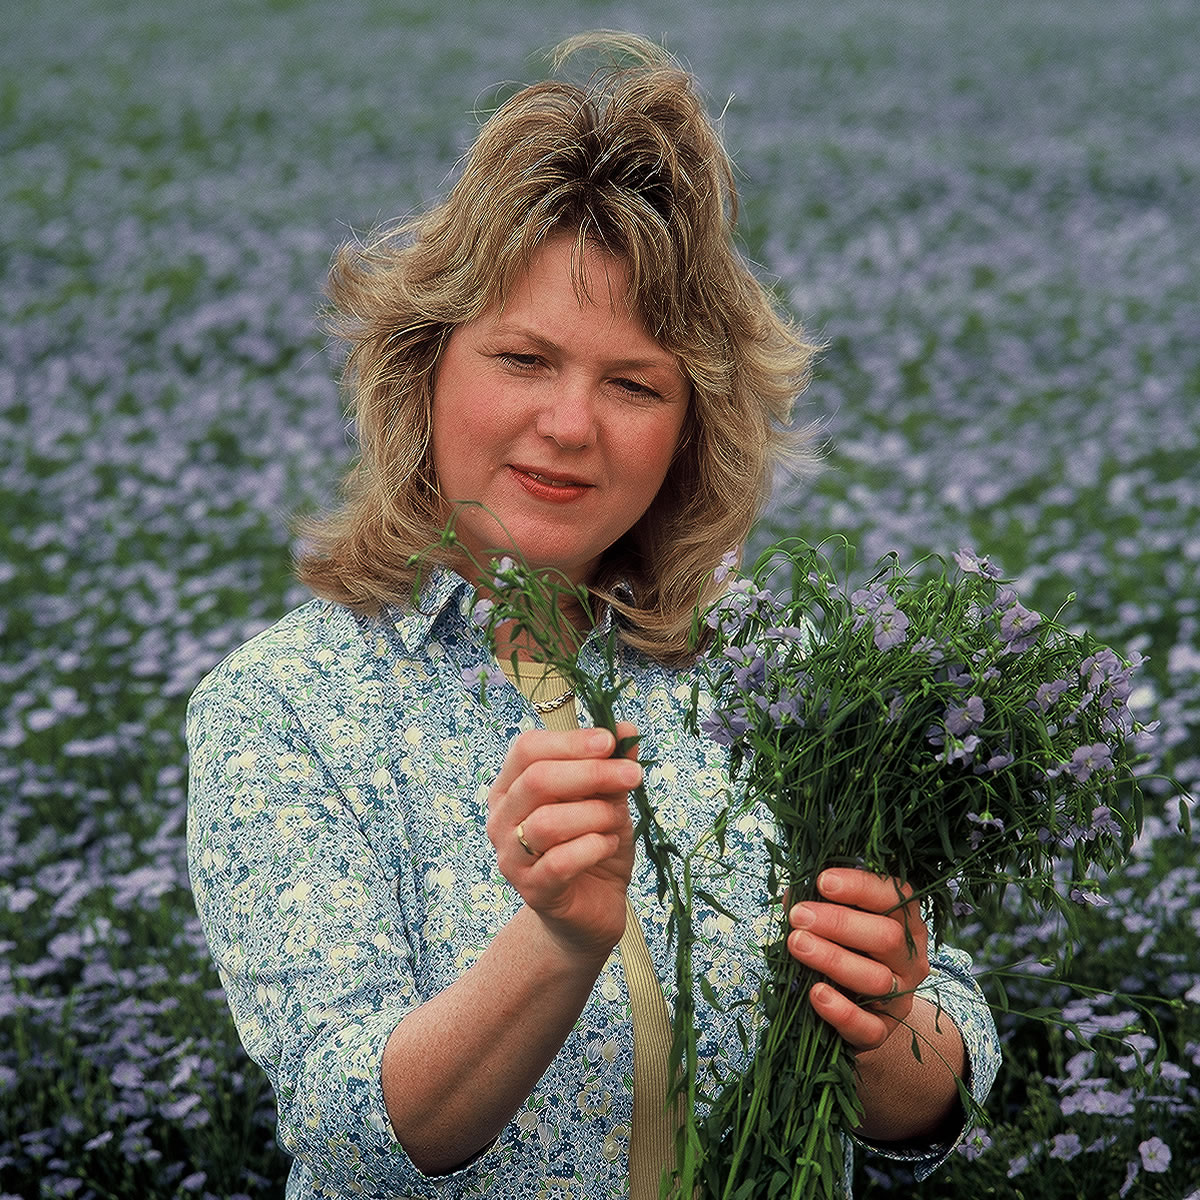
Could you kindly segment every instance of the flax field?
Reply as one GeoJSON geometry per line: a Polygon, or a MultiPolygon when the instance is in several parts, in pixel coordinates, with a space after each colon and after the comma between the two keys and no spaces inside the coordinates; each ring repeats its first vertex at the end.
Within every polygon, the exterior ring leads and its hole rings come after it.
{"type": "Polygon", "coordinates": [[[0,19],[0,1198],[281,1198],[285,1174],[266,1080],[240,1049],[191,904],[184,851],[186,763],[182,720],[189,691],[229,650],[305,598],[290,576],[291,518],[330,500],[354,447],[335,383],[340,359],[315,319],[331,252],[341,241],[435,199],[485,114],[514,89],[545,74],[538,52],[585,28],[625,28],[665,41],[697,74],[738,164],[744,249],[763,279],[826,345],[800,415],[823,423],[825,466],[815,480],[782,480],[756,538],[846,536],[865,564],[894,549],[905,562],[970,547],[1000,565],[1028,603],[1057,612],[1121,650],[1148,656],[1134,699],[1143,720],[1159,722],[1144,770],[1147,820],[1131,857],[1085,909],[1069,970],[1047,916],[1014,902],[1003,922],[962,930],[1004,1034],[1006,1065],[981,1124],[935,1177],[918,1185],[868,1156],[859,1167],[859,1195],[1175,1200],[1200,1198],[1200,863],[1196,835],[1181,829],[1179,794],[1200,784],[1200,34],[1194,0],[647,0],[466,0],[458,5],[397,0],[31,0],[0,19]]]}

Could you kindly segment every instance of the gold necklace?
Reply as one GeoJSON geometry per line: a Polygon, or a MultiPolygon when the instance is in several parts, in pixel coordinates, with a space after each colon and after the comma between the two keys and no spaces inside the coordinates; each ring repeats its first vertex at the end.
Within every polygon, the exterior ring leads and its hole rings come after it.
{"type": "Polygon", "coordinates": [[[562,707],[575,696],[574,690],[569,688],[560,695],[549,700],[543,701],[531,701],[532,706],[539,715],[545,715],[553,712],[562,707]]]}

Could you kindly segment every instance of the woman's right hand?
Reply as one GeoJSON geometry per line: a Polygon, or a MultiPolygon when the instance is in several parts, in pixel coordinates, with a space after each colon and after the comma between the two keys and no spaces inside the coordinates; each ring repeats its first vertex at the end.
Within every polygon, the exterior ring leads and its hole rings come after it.
{"type": "MultiPolygon", "coordinates": [[[[489,795],[487,833],[496,851],[500,870],[539,918],[554,941],[571,957],[602,961],[620,938],[625,929],[626,895],[633,868],[634,845],[628,793],[642,781],[642,768],[633,757],[612,757],[616,742],[611,732],[595,728],[569,731],[531,730],[516,737],[489,795]]],[[[617,727],[620,738],[637,736],[635,727],[625,722],[617,727]]]]}

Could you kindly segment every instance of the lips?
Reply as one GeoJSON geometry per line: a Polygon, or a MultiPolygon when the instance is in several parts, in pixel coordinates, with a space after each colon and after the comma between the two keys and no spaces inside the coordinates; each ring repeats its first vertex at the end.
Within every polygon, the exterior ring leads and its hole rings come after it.
{"type": "Polygon", "coordinates": [[[511,465],[510,468],[516,480],[527,493],[539,499],[566,502],[580,498],[588,492],[594,485],[572,477],[561,477],[550,471],[539,471],[525,466],[511,465]]]}

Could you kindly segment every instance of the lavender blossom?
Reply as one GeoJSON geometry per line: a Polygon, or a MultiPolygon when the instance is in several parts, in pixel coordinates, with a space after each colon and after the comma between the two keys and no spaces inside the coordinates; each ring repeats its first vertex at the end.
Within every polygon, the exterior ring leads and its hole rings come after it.
{"type": "Polygon", "coordinates": [[[979,556],[972,550],[965,548],[961,548],[953,554],[953,558],[961,570],[966,574],[994,580],[1000,578],[1002,572],[992,564],[989,558],[985,556],[979,556]]]}
{"type": "Polygon", "coordinates": [[[1172,1156],[1170,1148],[1159,1136],[1154,1136],[1140,1143],[1138,1149],[1143,1169],[1149,1173],[1165,1173],[1169,1168],[1172,1156]]]}
{"type": "Polygon", "coordinates": [[[1014,601],[1002,614],[1000,620],[1000,635],[1010,653],[1022,653],[1036,643],[1038,629],[1042,620],[1041,615],[1027,608],[1018,601],[1014,601]]]}
{"type": "Polygon", "coordinates": [[[1074,752],[1067,768],[1072,776],[1081,783],[1086,783],[1093,773],[1110,771],[1113,767],[1112,750],[1106,743],[1095,743],[1089,745],[1081,746],[1074,752]]]}
{"type": "Polygon", "coordinates": [[[905,640],[910,622],[908,616],[893,604],[880,605],[875,614],[875,625],[874,642],[879,651],[888,651],[902,644],[905,640]]]}
{"type": "Polygon", "coordinates": [[[945,715],[946,728],[952,735],[960,737],[977,728],[982,724],[984,717],[984,703],[980,696],[972,695],[964,705],[949,708],[945,715]]]}

